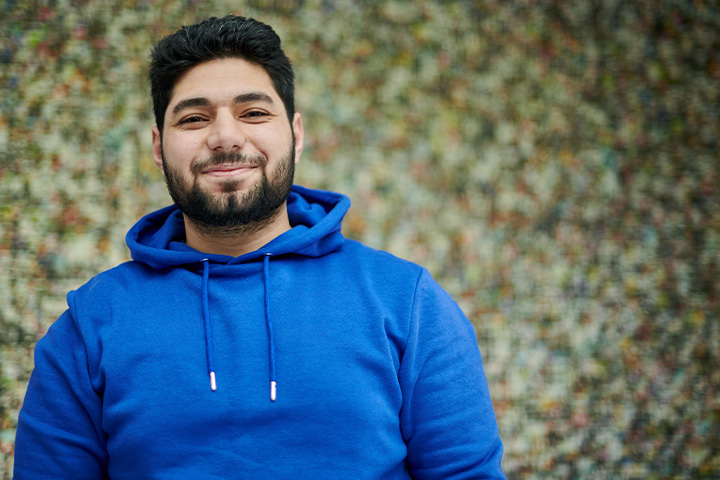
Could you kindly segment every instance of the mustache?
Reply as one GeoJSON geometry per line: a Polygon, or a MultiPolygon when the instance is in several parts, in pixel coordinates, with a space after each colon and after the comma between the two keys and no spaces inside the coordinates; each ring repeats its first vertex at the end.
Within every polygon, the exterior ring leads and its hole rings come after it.
{"type": "Polygon", "coordinates": [[[239,152],[220,152],[212,154],[207,158],[194,163],[191,168],[192,174],[199,174],[204,170],[210,167],[218,165],[232,165],[258,167],[265,167],[267,163],[267,159],[262,155],[249,155],[239,152]]]}

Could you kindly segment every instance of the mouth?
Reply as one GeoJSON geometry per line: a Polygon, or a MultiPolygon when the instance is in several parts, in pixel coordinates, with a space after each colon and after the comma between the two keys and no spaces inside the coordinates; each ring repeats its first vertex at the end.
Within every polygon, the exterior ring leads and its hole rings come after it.
{"type": "Polygon", "coordinates": [[[219,165],[214,165],[206,168],[201,171],[202,174],[217,177],[228,177],[248,172],[258,167],[254,165],[240,164],[221,164],[219,165]]]}

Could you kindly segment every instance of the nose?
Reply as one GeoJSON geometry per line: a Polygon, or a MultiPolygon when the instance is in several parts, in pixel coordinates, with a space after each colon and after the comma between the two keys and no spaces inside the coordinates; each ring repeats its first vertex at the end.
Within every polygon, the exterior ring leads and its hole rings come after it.
{"type": "Polygon", "coordinates": [[[214,119],[207,139],[208,147],[214,151],[229,152],[241,150],[245,143],[246,139],[241,122],[238,121],[231,112],[219,111],[214,119]]]}

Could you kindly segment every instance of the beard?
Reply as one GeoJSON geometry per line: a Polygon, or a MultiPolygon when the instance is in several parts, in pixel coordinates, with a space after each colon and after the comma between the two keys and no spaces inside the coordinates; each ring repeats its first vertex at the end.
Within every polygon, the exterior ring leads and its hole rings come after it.
{"type": "Polygon", "coordinates": [[[272,222],[279,213],[289,194],[294,180],[295,157],[294,138],[291,147],[284,157],[279,159],[272,178],[268,178],[268,160],[262,155],[250,156],[237,152],[213,154],[208,158],[193,165],[191,169],[193,181],[187,181],[180,172],[169,165],[163,151],[162,158],[167,188],[174,202],[185,216],[202,232],[216,236],[231,237],[239,234],[258,231],[272,222]],[[239,190],[245,180],[228,180],[221,184],[221,192],[217,193],[208,192],[201,187],[199,181],[202,170],[208,167],[222,164],[232,164],[252,166],[261,169],[261,179],[243,191],[239,190]]]}

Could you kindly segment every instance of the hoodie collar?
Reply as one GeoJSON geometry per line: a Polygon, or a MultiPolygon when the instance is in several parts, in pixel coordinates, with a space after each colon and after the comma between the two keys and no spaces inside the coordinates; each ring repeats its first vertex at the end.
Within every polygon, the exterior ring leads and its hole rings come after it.
{"type": "Polygon", "coordinates": [[[205,258],[214,263],[231,264],[245,262],[268,254],[281,255],[290,253],[312,257],[322,256],[340,248],[344,242],[341,230],[341,222],[350,205],[350,199],[342,194],[326,191],[316,190],[294,185],[287,201],[288,214],[291,226],[290,230],[277,237],[260,249],[235,258],[221,255],[209,255],[195,250],[185,245],[185,228],[182,212],[174,205],[153,212],[139,220],[129,231],[126,238],[133,260],[146,264],[156,269],[202,262],[205,258]]]}

